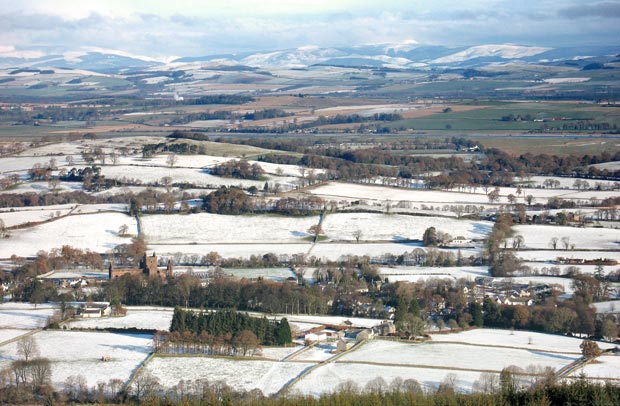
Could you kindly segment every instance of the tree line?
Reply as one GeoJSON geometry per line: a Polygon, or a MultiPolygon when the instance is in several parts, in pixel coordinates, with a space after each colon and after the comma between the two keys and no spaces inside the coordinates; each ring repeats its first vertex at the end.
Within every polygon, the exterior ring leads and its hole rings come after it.
{"type": "Polygon", "coordinates": [[[289,325],[285,317],[279,321],[270,320],[265,317],[260,318],[252,317],[247,314],[231,310],[225,310],[214,312],[196,312],[189,310],[184,310],[177,306],[174,311],[170,329],[171,332],[176,332],[183,333],[187,331],[199,335],[204,332],[214,336],[221,337],[229,335],[235,337],[245,331],[249,331],[255,335],[261,345],[284,345],[290,343],[292,339],[289,325]]]}

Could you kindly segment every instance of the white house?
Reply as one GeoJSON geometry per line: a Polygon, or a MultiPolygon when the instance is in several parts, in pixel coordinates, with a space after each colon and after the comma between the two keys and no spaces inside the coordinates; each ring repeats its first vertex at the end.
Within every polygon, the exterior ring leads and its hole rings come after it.
{"type": "Polygon", "coordinates": [[[100,303],[94,304],[86,304],[82,307],[80,311],[81,317],[86,318],[97,318],[106,316],[110,316],[111,312],[111,308],[109,304],[104,303],[100,303]]]}
{"type": "Polygon", "coordinates": [[[313,343],[314,342],[318,342],[325,341],[327,338],[327,334],[323,332],[319,333],[310,333],[305,335],[304,337],[304,341],[313,343]]]}

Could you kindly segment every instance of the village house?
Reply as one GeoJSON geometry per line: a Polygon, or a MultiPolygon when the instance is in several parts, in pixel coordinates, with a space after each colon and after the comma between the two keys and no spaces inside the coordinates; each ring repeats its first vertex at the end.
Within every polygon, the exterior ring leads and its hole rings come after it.
{"type": "Polygon", "coordinates": [[[450,248],[475,248],[473,241],[462,236],[458,236],[442,245],[443,247],[450,248]]]}
{"type": "Polygon", "coordinates": [[[324,341],[328,340],[327,339],[327,334],[322,332],[318,332],[320,333],[309,333],[304,336],[304,342],[311,343],[316,343],[324,341]]]}
{"type": "Polygon", "coordinates": [[[341,339],[337,341],[336,346],[336,352],[344,352],[350,349],[354,346],[354,343],[350,341],[346,341],[341,339]]]}
{"type": "Polygon", "coordinates": [[[112,310],[109,303],[87,303],[83,305],[78,309],[78,314],[83,318],[98,318],[108,316],[110,316],[112,310]]]}
{"type": "Polygon", "coordinates": [[[396,332],[396,328],[395,324],[391,321],[384,321],[383,323],[375,327],[374,329],[377,334],[381,336],[385,336],[394,335],[396,332]]]}

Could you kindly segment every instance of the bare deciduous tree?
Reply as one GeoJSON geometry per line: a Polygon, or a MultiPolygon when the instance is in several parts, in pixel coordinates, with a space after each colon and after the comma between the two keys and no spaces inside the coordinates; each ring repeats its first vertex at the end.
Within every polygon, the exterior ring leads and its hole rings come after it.
{"type": "Polygon", "coordinates": [[[0,238],[6,238],[8,234],[7,228],[5,223],[3,219],[0,219],[0,238]]]}
{"type": "Polygon", "coordinates": [[[178,161],[178,156],[175,154],[169,154],[167,157],[166,162],[168,166],[173,167],[175,166],[178,161]]]}
{"type": "Polygon", "coordinates": [[[160,383],[158,378],[154,376],[149,372],[143,371],[135,378],[131,386],[131,392],[138,400],[142,400],[150,398],[156,391],[160,387],[160,383]]]}
{"type": "Polygon", "coordinates": [[[128,232],[129,228],[126,224],[124,224],[119,227],[119,231],[118,232],[119,236],[126,236],[128,232]]]}
{"type": "Polygon", "coordinates": [[[358,244],[360,240],[363,235],[363,232],[359,229],[358,229],[353,232],[353,236],[356,240],[356,241],[358,244]]]}
{"type": "Polygon", "coordinates": [[[39,351],[38,346],[36,340],[31,334],[20,339],[17,343],[17,351],[19,355],[24,359],[22,360],[28,361],[33,358],[39,357],[39,351]]]}
{"type": "Polygon", "coordinates": [[[550,240],[550,246],[555,250],[557,249],[557,245],[559,240],[557,237],[552,237],[550,240]]]}
{"type": "Polygon", "coordinates": [[[563,246],[566,251],[569,249],[570,245],[570,237],[566,236],[564,237],[562,237],[561,240],[563,246]]]}

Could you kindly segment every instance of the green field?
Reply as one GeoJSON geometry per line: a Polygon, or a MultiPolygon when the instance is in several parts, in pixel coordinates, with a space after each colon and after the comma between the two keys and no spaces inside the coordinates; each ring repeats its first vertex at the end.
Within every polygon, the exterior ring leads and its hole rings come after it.
{"type": "Polygon", "coordinates": [[[611,126],[620,127],[620,108],[606,107],[590,104],[540,103],[493,103],[480,109],[461,112],[438,113],[431,116],[398,121],[390,123],[388,127],[397,129],[402,128],[413,129],[423,131],[442,131],[446,130],[471,132],[475,131],[486,132],[543,132],[552,131],[569,132],[574,130],[562,130],[560,126],[577,124],[583,120],[588,120],[592,123],[607,123],[611,126]],[[529,115],[532,120],[545,120],[543,121],[505,121],[501,118],[509,115],[525,117],[529,115]]]}
{"type": "Polygon", "coordinates": [[[574,154],[578,155],[591,154],[599,154],[603,152],[615,153],[620,150],[620,138],[608,138],[580,136],[571,136],[560,137],[556,136],[519,137],[501,136],[484,136],[478,137],[472,136],[471,138],[477,140],[486,148],[496,148],[512,154],[517,155],[528,153],[539,154],[559,155],[560,156],[574,154]]]}

